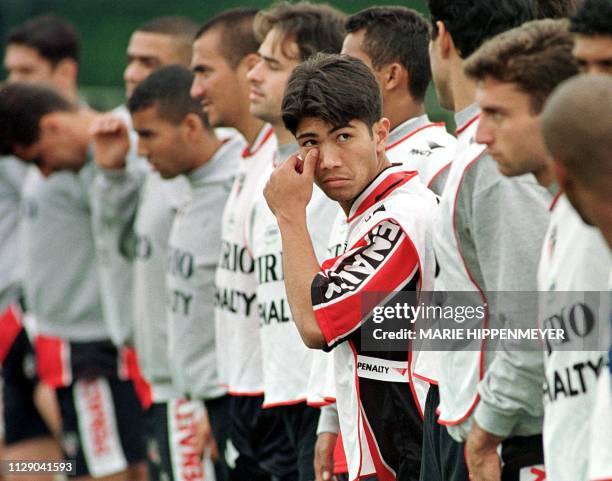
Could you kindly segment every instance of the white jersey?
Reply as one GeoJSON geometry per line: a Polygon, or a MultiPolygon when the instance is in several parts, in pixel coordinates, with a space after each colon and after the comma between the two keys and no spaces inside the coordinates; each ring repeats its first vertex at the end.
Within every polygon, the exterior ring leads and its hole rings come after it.
{"type": "MultiPolygon", "coordinates": [[[[446,181],[446,173],[455,153],[456,145],[456,139],[446,131],[443,123],[432,123],[426,114],[408,120],[397,126],[390,132],[386,148],[386,154],[390,162],[402,164],[404,169],[418,171],[419,179],[436,194],[440,195],[446,181]]],[[[315,356],[310,376],[308,390],[309,396],[308,400],[309,404],[314,406],[327,404],[335,401],[335,394],[331,356],[323,352],[318,352],[315,356]]],[[[347,219],[343,212],[339,211],[336,216],[331,231],[327,254],[329,258],[336,257],[346,250],[347,235],[348,227],[347,219]]]]}
{"type": "Polygon", "coordinates": [[[545,357],[546,378],[544,399],[545,409],[543,433],[545,461],[548,479],[552,481],[588,480],[588,448],[591,440],[590,429],[590,420],[595,404],[598,374],[606,368],[607,351],[569,350],[573,347],[580,349],[590,341],[595,347],[601,332],[600,326],[608,322],[609,310],[600,293],[607,297],[608,280],[612,264],[609,248],[598,230],[584,223],[563,194],[554,206],[549,227],[542,249],[538,277],[538,286],[543,298],[540,305],[542,323],[544,328],[564,328],[565,338],[562,347],[553,341],[548,341],[545,357]],[[588,319],[595,320],[590,326],[588,319]]]}
{"type": "Polygon", "coordinates": [[[312,299],[315,316],[329,348],[334,348],[333,356],[336,398],[342,435],[348,462],[350,480],[375,474],[381,479],[394,479],[398,461],[412,443],[415,450],[420,450],[420,441],[405,432],[401,447],[385,437],[384,431],[394,419],[405,419],[407,411],[421,424],[421,415],[416,388],[411,377],[411,353],[402,352],[375,352],[361,348],[360,333],[367,320],[362,317],[361,296],[364,292],[427,291],[433,288],[435,265],[431,240],[431,222],[437,206],[434,194],[423,186],[416,173],[406,171],[401,165],[387,169],[376,178],[353,203],[348,219],[347,251],[324,262],[312,285],[312,299]]]}
{"type": "Polygon", "coordinates": [[[189,198],[176,214],[169,239],[169,256],[166,275],[169,359],[173,379],[182,392],[192,398],[207,399],[215,398],[225,393],[218,380],[215,341],[214,310],[214,280],[221,244],[221,216],[231,188],[240,155],[245,145],[243,138],[236,136],[231,140],[226,141],[205,164],[186,175],[190,187],[189,198]]]}
{"type": "Polygon", "coordinates": [[[422,182],[440,196],[446,179],[444,173],[452,160],[455,152],[456,139],[447,132],[443,123],[431,123],[427,114],[408,120],[394,128],[390,133],[387,141],[386,154],[391,163],[400,163],[408,170],[413,170],[417,171],[422,182]]]}
{"type": "MultiPolygon", "coordinates": [[[[449,170],[434,229],[434,247],[439,271],[436,278],[435,291],[443,298],[446,292],[463,293],[465,305],[486,305],[487,292],[510,291],[536,291],[536,273],[539,250],[549,219],[550,192],[539,185],[532,174],[510,178],[503,176],[483,145],[475,141],[479,112],[478,106],[474,104],[456,114],[458,141],[456,155],[449,170]]],[[[439,422],[447,426],[449,434],[457,441],[464,440],[469,432],[473,411],[478,403],[478,384],[495,355],[494,350],[449,350],[438,352],[423,350],[419,353],[414,375],[430,382],[438,381],[440,397],[439,422]]],[[[533,307],[520,305],[513,312],[486,309],[482,324],[495,325],[503,314],[506,323],[514,322],[515,317],[522,319],[533,314],[533,307]]],[[[456,324],[454,320],[448,320],[451,326],[456,324]]]]}
{"type": "Polygon", "coordinates": [[[257,283],[253,258],[247,247],[247,232],[248,216],[254,201],[261,177],[272,162],[277,143],[271,126],[265,124],[250,150],[243,152],[235,180],[223,213],[221,235],[222,241],[220,257],[215,279],[215,320],[216,342],[219,373],[221,382],[227,385],[228,391],[234,395],[263,395],[263,376],[256,295],[257,283]]]}
{"type": "MultiPolygon", "coordinates": [[[[269,165],[263,177],[251,215],[249,231],[249,244],[255,263],[255,269],[257,276],[257,302],[261,329],[260,333],[262,352],[265,396],[263,406],[265,408],[307,401],[307,386],[314,352],[305,346],[293,321],[285,289],[284,280],[282,252],[282,239],[276,218],[269,208],[263,194],[263,188],[273,171],[275,165],[269,165]]],[[[338,204],[327,197],[318,187],[314,185],[312,197],[306,209],[307,224],[315,252],[320,263],[325,259],[331,224],[321,220],[334,218],[340,209],[338,204]]],[[[275,164],[282,162],[298,150],[297,143],[278,148],[275,164]]]]}

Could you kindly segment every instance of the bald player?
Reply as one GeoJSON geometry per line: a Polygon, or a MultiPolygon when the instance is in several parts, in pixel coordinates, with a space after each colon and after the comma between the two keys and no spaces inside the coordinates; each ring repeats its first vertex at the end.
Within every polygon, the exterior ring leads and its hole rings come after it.
{"type": "MultiPolygon", "coordinates": [[[[610,133],[612,126],[612,80],[610,76],[595,75],[591,76],[578,76],[564,83],[550,98],[543,113],[543,128],[545,140],[556,161],[556,172],[559,183],[564,189],[568,198],[583,220],[598,227],[605,238],[608,248],[612,249],[612,148],[610,133]]],[[[602,337],[609,347],[607,365],[600,373],[596,392],[593,397],[588,466],[588,480],[612,479],[612,455],[609,448],[612,442],[612,341],[610,331],[602,337]]],[[[602,319],[600,330],[610,329],[610,320],[602,319]]],[[[602,313],[610,318],[611,307],[609,295],[607,295],[607,311],[602,313]]],[[[611,286],[610,278],[608,282],[608,293],[611,286]]]]}
{"type": "Polygon", "coordinates": [[[581,70],[586,73],[612,73],[612,3],[608,0],[585,0],[581,7],[570,20],[570,30],[575,33],[575,43],[574,54],[581,66],[581,70]]]}

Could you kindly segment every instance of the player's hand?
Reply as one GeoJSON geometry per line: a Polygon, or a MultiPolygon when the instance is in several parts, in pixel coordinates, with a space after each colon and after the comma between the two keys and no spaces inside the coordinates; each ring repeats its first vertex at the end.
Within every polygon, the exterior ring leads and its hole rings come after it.
{"type": "Polygon", "coordinates": [[[212,461],[216,462],[219,457],[218,448],[213,435],[207,410],[204,412],[200,419],[196,422],[195,431],[195,444],[194,448],[197,454],[202,457],[208,452],[212,461]]]}
{"type": "Polygon", "coordinates": [[[314,451],[315,451],[314,464],[316,481],[329,481],[333,480],[334,464],[333,456],[338,436],[336,433],[324,432],[318,435],[314,451]]]}
{"type": "Polygon", "coordinates": [[[474,422],[473,426],[466,442],[467,462],[471,481],[500,481],[501,477],[501,461],[497,451],[497,447],[503,439],[491,434],[481,428],[474,422]]]}
{"type": "Polygon", "coordinates": [[[94,154],[95,160],[99,167],[106,170],[120,169],[125,167],[126,159],[130,146],[128,131],[127,127],[123,120],[112,114],[106,114],[95,121],[90,130],[94,140],[94,154]]]}
{"type": "Polygon", "coordinates": [[[279,220],[283,219],[290,220],[304,216],[306,207],[312,196],[314,176],[319,154],[317,149],[311,149],[303,160],[298,154],[292,155],[282,164],[275,169],[269,179],[264,190],[264,195],[271,210],[279,220]]]}

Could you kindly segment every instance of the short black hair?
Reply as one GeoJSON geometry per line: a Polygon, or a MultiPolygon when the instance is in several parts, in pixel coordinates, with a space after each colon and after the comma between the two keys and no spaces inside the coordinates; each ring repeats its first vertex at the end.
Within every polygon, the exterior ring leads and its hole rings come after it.
{"type": "Polygon", "coordinates": [[[568,18],[575,13],[582,0],[536,0],[536,17],[539,19],[559,19],[568,18]]]}
{"type": "Polygon", "coordinates": [[[181,37],[186,37],[193,40],[198,28],[197,24],[190,18],[183,16],[165,16],[161,17],[157,17],[151,20],[137,28],[136,31],[142,32],[155,33],[181,37]]]}
{"type": "Polygon", "coordinates": [[[255,17],[258,12],[257,8],[246,8],[242,7],[227,10],[219,14],[208,21],[200,27],[195,36],[196,40],[208,32],[214,29],[218,29],[221,35],[219,46],[221,53],[227,61],[231,68],[235,69],[243,58],[250,54],[257,53],[260,43],[256,38],[253,29],[253,22],[255,17]]]}
{"type": "Polygon", "coordinates": [[[15,146],[29,147],[39,139],[40,133],[39,123],[42,117],[50,113],[58,111],[71,111],[77,108],[55,90],[45,86],[16,82],[7,85],[0,89],[0,155],[10,155],[14,153],[15,146]]]}
{"type": "Polygon", "coordinates": [[[299,123],[303,118],[312,117],[320,119],[334,126],[344,126],[354,119],[363,121],[369,128],[382,117],[382,104],[380,87],[373,73],[361,60],[345,55],[318,53],[295,68],[290,77],[282,103],[282,116],[285,127],[295,135],[299,123]]]}
{"type": "Polygon", "coordinates": [[[400,6],[375,6],[363,10],[349,17],[345,25],[347,33],[353,33],[365,28],[365,35],[363,45],[364,50],[372,62],[374,68],[378,69],[393,62],[398,62],[409,72],[409,79],[408,90],[414,99],[420,101],[424,99],[428,85],[431,79],[431,70],[428,51],[428,45],[430,38],[430,32],[429,25],[423,16],[415,10],[400,6]]]}
{"type": "Polygon", "coordinates": [[[196,23],[188,17],[182,16],[165,16],[155,18],[146,23],[135,30],[137,32],[141,32],[165,35],[172,39],[173,47],[175,52],[180,58],[182,63],[189,65],[192,55],[192,46],[198,27],[196,23]]]}
{"type": "Polygon", "coordinates": [[[442,21],[449,32],[461,58],[466,58],[470,55],[486,40],[502,32],[518,26],[527,21],[535,19],[535,3],[531,0],[428,0],[428,5],[431,16],[433,38],[437,38],[438,32],[435,22],[442,21]]]}
{"type": "Polygon", "coordinates": [[[337,53],[341,52],[345,31],[344,26],[346,15],[338,10],[326,4],[312,4],[306,1],[295,3],[281,2],[266,10],[260,11],[254,20],[254,30],[257,39],[261,42],[272,29],[277,29],[283,36],[283,40],[288,39],[295,41],[299,51],[299,60],[303,61],[318,52],[329,53],[337,53]]]}
{"type": "Polygon", "coordinates": [[[55,15],[46,15],[34,18],[15,28],[10,31],[7,36],[7,44],[23,45],[31,48],[37,51],[41,56],[49,61],[54,66],[61,61],[65,59],[72,59],[78,63],[80,58],[80,42],[79,37],[73,25],[66,20],[55,15]]]}
{"type": "Polygon", "coordinates": [[[156,105],[160,117],[175,125],[180,123],[189,113],[197,114],[202,120],[207,129],[208,125],[206,116],[202,110],[200,102],[189,95],[194,76],[190,70],[179,64],[165,66],[156,70],[138,85],[129,99],[128,108],[132,114],[156,105]]]}
{"type": "Polygon", "coordinates": [[[612,36],[612,2],[609,0],[584,0],[584,2],[575,14],[570,18],[570,31],[587,36],[595,36],[599,35],[606,36],[612,36]]]}

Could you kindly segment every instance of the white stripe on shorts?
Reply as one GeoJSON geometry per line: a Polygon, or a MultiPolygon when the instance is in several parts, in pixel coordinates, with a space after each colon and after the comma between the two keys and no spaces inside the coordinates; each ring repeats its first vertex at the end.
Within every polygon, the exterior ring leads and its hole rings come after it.
{"type": "Polygon", "coordinates": [[[121,444],[118,431],[115,411],[110,386],[107,379],[102,378],[77,380],[73,386],[73,395],[79,426],[79,437],[81,441],[85,459],[89,473],[94,477],[99,477],[111,475],[126,470],[128,466],[121,444]]]}
{"type": "Polygon", "coordinates": [[[167,412],[168,440],[174,481],[215,481],[214,470],[210,457],[206,457],[204,463],[194,449],[195,437],[195,427],[197,422],[203,414],[204,407],[201,401],[196,401],[180,398],[167,401],[167,412]]]}

